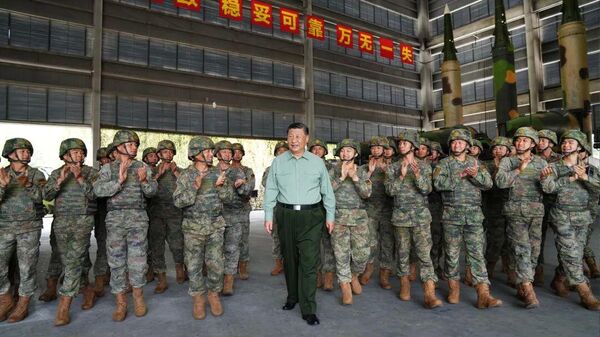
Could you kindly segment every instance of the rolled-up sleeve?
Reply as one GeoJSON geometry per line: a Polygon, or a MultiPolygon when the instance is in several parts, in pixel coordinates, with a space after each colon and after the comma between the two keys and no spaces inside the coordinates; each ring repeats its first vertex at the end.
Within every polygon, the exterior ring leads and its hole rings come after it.
{"type": "Polygon", "coordinates": [[[277,169],[277,160],[273,160],[273,162],[268,174],[266,181],[265,194],[263,203],[264,205],[265,217],[265,221],[273,221],[273,210],[276,204],[279,191],[277,185],[276,177],[275,173],[277,169]]]}

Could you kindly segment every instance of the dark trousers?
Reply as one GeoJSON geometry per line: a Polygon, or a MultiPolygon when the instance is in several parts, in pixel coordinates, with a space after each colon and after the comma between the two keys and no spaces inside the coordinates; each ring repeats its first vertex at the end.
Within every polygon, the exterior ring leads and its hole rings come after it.
{"type": "Polygon", "coordinates": [[[275,217],[279,232],[284,263],[284,270],[288,295],[287,303],[299,303],[303,315],[316,313],[316,269],[320,254],[320,242],[325,220],[325,212],[322,206],[314,209],[297,211],[277,206],[275,213],[275,217]]]}

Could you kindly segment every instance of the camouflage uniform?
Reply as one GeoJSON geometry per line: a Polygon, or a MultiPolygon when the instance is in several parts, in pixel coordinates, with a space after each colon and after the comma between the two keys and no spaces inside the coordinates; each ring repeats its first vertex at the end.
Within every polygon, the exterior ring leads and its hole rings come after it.
{"type": "MultiPolygon", "coordinates": [[[[119,170],[121,162],[117,160],[103,166],[100,171],[98,180],[94,184],[94,192],[96,196],[108,198],[107,203],[108,212],[106,217],[107,237],[107,248],[108,262],[111,269],[110,287],[113,294],[120,294],[125,292],[128,287],[126,272],[128,272],[130,284],[135,288],[141,288],[146,284],[145,274],[147,270],[147,236],[149,224],[146,209],[146,199],[155,195],[157,190],[157,182],[153,179],[151,169],[140,161],[133,159],[127,170],[127,177],[123,185],[119,184],[119,170]],[[138,182],[137,169],[145,167],[147,174],[147,182],[138,182]]],[[[114,144],[118,145],[136,139],[139,144],[139,139],[136,134],[130,131],[119,131],[115,136],[114,144]],[[126,132],[135,135],[129,140],[119,140],[126,132]]]]}
{"type": "MultiPolygon", "coordinates": [[[[8,293],[10,286],[8,275],[9,262],[15,251],[18,259],[20,279],[19,292],[20,297],[31,297],[37,288],[36,279],[36,269],[39,256],[39,248],[44,208],[42,202],[43,186],[47,183],[43,173],[37,169],[27,166],[25,174],[18,173],[7,165],[3,170],[11,176],[10,182],[4,187],[0,186],[0,294],[8,293]],[[25,184],[19,183],[18,179],[26,180],[25,184]]],[[[28,140],[16,138],[7,140],[2,155],[6,159],[15,149],[28,148],[33,156],[33,148],[28,140]]]]}
{"type": "MultiPolygon", "coordinates": [[[[173,195],[175,206],[183,210],[183,221],[182,228],[184,235],[185,257],[185,263],[187,267],[190,281],[188,293],[192,296],[201,295],[207,292],[219,293],[223,286],[224,264],[223,248],[224,242],[225,220],[222,215],[223,211],[223,201],[232,201],[234,192],[231,183],[227,178],[224,184],[218,188],[214,186],[221,172],[218,168],[210,166],[207,175],[202,179],[202,183],[199,189],[194,188],[194,183],[199,172],[193,164],[182,172],[177,182],[177,186],[173,195]],[[207,277],[203,276],[202,269],[206,264],[207,277]]],[[[188,157],[192,159],[205,148],[215,147],[208,137],[195,137],[190,142],[188,153],[188,157]]]]}
{"type": "MultiPolygon", "coordinates": [[[[278,232],[276,222],[275,224],[275,220],[273,223],[273,227],[271,235],[273,241],[272,248],[272,255],[273,259],[278,260],[283,260],[283,257],[281,251],[281,246],[278,232]]],[[[261,180],[261,184],[265,189],[268,176],[270,170],[270,166],[265,169],[261,180]]]]}
{"type": "MultiPolygon", "coordinates": [[[[537,264],[541,241],[541,229],[544,213],[544,207],[542,201],[542,187],[540,177],[542,169],[547,166],[547,162],[538,156],[531,154],[532,160],[522,172],[517,172],[521,161],[518,157],[511,157],[503,158],[496,173],[495,182],[498,187],[508,189],[508,199],[503,206],[503,213],[507,218],[506,234],[515,260],[516,284],[534,282],[534,269],[537,264]]],[[[530,137],[534,143],[538,144],[537,132],[530,128],[521,128],[516,131],[513,139],[520,137],[530,137]]]]}
{"type": "MultiPolygon", "coordinates": [[[[542,234],[540,246],[540,253],[538,259],[538,266],[544,266],[544,250],[546,239],[547,230],[549,229],[550,219],[549,215],[551,210],[554,206],[556,199],[556,195],[544,193],[543,198],[544,209],[545,211],[542,224],[542,234]]],[[[551,131],[545,130],[541,130],[538,134],[540,138],[543,137],[548,138],[555,144],[557,144],[557,138],[555,133],[551,131]]],[[[552,151],[551,154],[548,158],[545,158],[548,164],[551,164],[557,162],[561,159],[560,155],[552,151]]]]}
{"type": "MultiPolygon", "coordinates": [[[[250,194],[244,197],[240,196],[239,197],[244,203],[243,212],[241,209],[240,212],[239,217],[241,221],[242,233],[240,243],[240,251],[239,262],[246,262],[250,260],[249,251],[250,215],[251,210],[252,212],[252,207],[250,203],[250,194]]],[[[253,171],[250,167],[242,166],[242,170],[244,173],[247,187],[250,193],[254,191],[256,183],[256,179],[253,171]]]]}
{"type": "MultiPolygon", "coordinates": [[[[483,207],[482,209],[485,217],[486,241],[486,247],[485,256],[488,267],[488,274],[493,275],[493,270],[489,269],[494,267],[501,256],[508,256],[509,252],[506,237],[506,219],[502,212],[504,204],[508,198],[508,190],[499,188],[495,182],[493,188],[482,193],[483,207]]],[[[490,174],[493,179],[495,179],[498,169],[493,159],[484,163],[486,169],[490,174]]]]}
{"type": "MultiPolygon", "coordinates": [[[[339,283],[349,283],[358,274],[363,272],[369,257],[369,234],[368,217],[364,200],[371,195],[371,183],[367,175],[367,171],[362,168],[357,169],[358,182],[353,181],[350,177],[340,180],[342,163],[328,170],[336,200],[336,210],[335,214],[336,226],[331,235],[331,242],[335,258],[337,279],[339,283]]],[[[353,147],[358,154],[359,147],[350,139],[345,139],[338,146],[338,152],[343,147],[353,147]]]]}
{"type": "Polygon", "coordinates": [[[437,277],[435,273],[431,259],[431,251],[432,243],[430,226],[432,218],[427,206],[427,196],[432,190],[431,173],[431,166],[422,160],[414,159],[420,168],[420,177],[416,178],[414,172],[409,168],[406,176],[400,180],[401,161],[392,164],[387,170],[385,184],[387,193],[394,198],[394,205],[392,219],[396,244],[397,276],[402,277],[410,275],[410,255],[413,250],[420,267],[420,276],[422,283],[431,280],[437,283],[437,277]]]}
{"type": "MultiPolygon", "coordinates": [[[[109,270],[108,262],[106,252],[106,241],[107,235],[106,228],[107,202],[107,198],[96,198],[97,206],[97,212],[95,213],[94,226],[94,236],[96,240],[97,246],[96,259],[94,263],[94,274],[96,277],[106,275],[109,270]]],[[[105,148],[100,148],[97,152],[97,156],[96,160],[99,160],[104,157],[108,157],[108,154],[105,148]]]]}
{"type": "MultiPolygon", "coordinates": [[[[443,205],[441,195],[440,193],[432,189],[431,193],[428,196],[428,208],[432,217],[431,226],[431,235],[432,241],[431,258],[434,269],[438,277],[443,276],[443,262],[444,258],[443,245],[443,233],[441,221],[443,210],[443,205]]],[[[431,142],[431,151],[435,150],[439,153],[440,157],[436,162],[431,162],[431,168],[433,172],[444,154],[440,144],[437,142],[431,142]]]]}
{"type": "MultiPolygon", "coordinates": [[[[151,263],[154,273],[158,274],[165,273],[167,268],[165,260],[165,241],[169,244],[169,248],[172,254],[175,263],[181,265],[184,263],[182,221],[182,213],[180,209],[174,206],[173,197],[173,193],[176,187],[177,178],[174,172],[170,169],[166,169],[162,175],[157,178],[158,188],[156,195],[149,200],[148,213],[150,219],[149,224],[149,233],[148,242],[151,253],[151,263]]],[[[175,146],[171,141],[163,140],[158,145],[157,152],[166,149],[172,150],[174,155],[176,154],[175,146]]],[[[155,176],[158,171],[158,167],[153,170],[155,176]]],[[[165,166],[171,163],[164,163],[165,166]]]]}
{"type": "Polygon", "coordinates": [[[484,283],[489,284],[485,261],[483,254],[485,239],[482,223],[484,219],[481,207],[481,190],[487,190],[493,187],[493,183],[490,175],[484,167],[480,167],[475,177],[460,177],[459,174],[469,167],[474,167],[478,160],[468,155],[463,163],[459,161],[453,156],[441,159],[433,174],[434,188],[441,193],[444,206],[442,221],[444,233],[444,248],[446,256],[445,263],[445,275],[450,280],[459,280],[459,256],[462,245],[466,245],[466,258],[471,267],[474,281],[478,284],[484,283]]]}

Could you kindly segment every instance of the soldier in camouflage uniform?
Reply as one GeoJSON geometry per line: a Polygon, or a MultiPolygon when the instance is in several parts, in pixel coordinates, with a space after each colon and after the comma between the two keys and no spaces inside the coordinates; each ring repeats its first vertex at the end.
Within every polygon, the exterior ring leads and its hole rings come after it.
{"type": "Polygon", "coordinates": [[[159,159],[157,152],[158,152],[157,148],[153,147],[148,147],[143,151],[142,156],[142,161],[154,170],[155,168],[156,170],[157,166],[159,159]]]}
{"type": "Polygon", "coordinates": [[[500,306],[502,302],[492,297],[489,292],[489,283],[484,256],[484,247],[483,214],[481,208],[481,190],[489,190],[493,185],[491,177],[484,167],[480,167],[477,160],[467,154],[468,149],[472,144],[472,139],[468,130],[462,129],[455,129],[451,133],[448,141],[451,155],[441,160],[433,174],[434,187],[441,193],[444,207],[442,222],[444,232],[445,274],[449,281],[449,289],[448,302],[454,304],[459,302],[460,295],[459,270],[459,260],[461,247],[466,245],[466,256],[470,263],[478,295],[477,306],[479,309],[500,306]]]}
{"type": "Polygon", "coordinates": [[[152,260],[150,264],[153,269],[153,273],[157,275],[158,281],[154,292],[158,294],[163,293],[168,287],[166,275],[165,248],[165,242],[167,242],[175,263],[176,277],[176,282],[182,284],[185,280],[185,275],[183,245],[183,234],[181,229],[182,217],[182,211],[174,206],[172,195],[176,187],[176,181],[180,174],[180,170],[173,160],[176,150],[175,144],[169,140],[161,140],[157,146],[157,156],[160,160],[160,164],[153,169],[154,177],[158,184],[158,189],[156,194],[149,203],[148,212],[150,220],[148,241],[152,260]]]}
{"type": "MultiPolygon", "coordinates": [[[[65,164],[52,172],[43,190],[44,200],[49,201],[54,200],[54,218],[52,224],[64,273],[63,282],[59,292],[61,296],[56,313],[55,326],[69,325],[70,319],[69,313],[72,300],[77,294],[79,290],[84,260],[89,256],[88,250],[91,232],[94,227],[94,215],[97,209],[92,183],[96,180],[98,172],[92,167],[83,164],[87,153],[87,148],[82,140],[75,138],[70,138],[62,141],[59,150],[59,158],[63,160],[65,164]]],[[[84,298],[81,309],[88,310],[94,305],[95,295],[93,288],[87,287],[84,291],[84,298]]]]}
{"type": "MultiPolygon", "coordinates": [[[[142,161],[152,170],[153,176],[157,173],[157,166],[159,159],[157,153],[157,149],[154,147],[148,147],[143,150],[142,156],[142,161]]],[[[147,261],[148,267],[146,277],[147,282],[152,282],[156,276],[152,265],[153,257],[152,259],[153,244],[150,240],[150,228],[149,226],[148,238],[149,238],[148,242],[147,261]]],[[[153,198],[146,198],[147,206],[147,211],[149,219],[151,218],[151,211],[153,207],[153,198]]],[[[156,286],[159,288],[159,293],[165,292],[167,285],[165,276],[164,283],[161,287],[156,286]]],[[[130,285],[128,288],[128,292],[132,291],[130,285]]],[[[108,147],[114,149],[111,143],[108,147]]]]}
{"type": "MultiPolygon", "coordinates": [[[[271,272],[271,275],[274,276],[281,274],[283,271],[283,259],[278,231],[276,222],[274,220],[271,235],[273,241],[272,252],[272,256],[275,262],[275,264],[271,272]]],[[[275,144],[274,155],[275,157],[289,150],[289,147],[286,141],[280,141],[275,144]]],[[[266,184],[270,168],[270,166],[265,169],[265,170],[261,179],[261,185],[266,189],[266,184]]]]}
{"type": "MultiPolygon", "coordinates": [[[[596,263],[594,251],[591,246],[591,238],[593,230],[593,226],[600,213],[600,191],[596,190],[591,190],[590,193],[589,206],[592,222],[588,228],[588,231],[586,237],[586,243],[584,249],[584,274],[591,278],[600,278],[600,269],[596,263]],[[587,264],[587,269],[585,268],[587,264]]],[[[592,149],[588,142],[588,146],[584,146],[585,150],[579,152],[580,160],[590,167],[590,170],[598,170],[598,167],[594,166],[589,163],[589,157],[592,156],[592,149]]]]}
{"type": "Polygon", "coordinates": [[[39,248],[44,210],[42,202],[43,190],[46,180],[42,172],[28,165],[33,154],[33,147],[28,140],[21,138],[14,138],[6,141],[1,155],[10,162],[9,166],[0,169],[0,321],[7,320],[11,323],[20,321],[27,317],[30,299],[36,289],[36,268],[39,256],[39,248]],[[20,278],[18,302],[15,307],[14,298],[9,291],[10,285],[7,277],[9,262],[15,251],[18,259],[20,278]]]}
{"type": "Polygon", "coordinates": [[[394,236],[391,221],[393,200],[386,194],[385,187],[385,171],[387,168],[383,155],[384,151],[390,148],[388,139],[384,137],[372,137],[369,143],[370,156],[369,157],[369,162],[361,166],[361,170],[367,171],[367,175],[371,182],[372,188],[371,196],[366,201],[367,211],[369,218],[370,250],[369,260],[364,273],[360,276],[359,280],[362,285],[367,285],[374,269],[374,263],[377,256],[379,256],[379,283],[381,288],[386,289],[391,289],[389,278],[392,272],[394,256],[394,236]]]}
{"type": "MultiPolygon", "coordinates": [[[[443,261],[444,257],[443,248],[443,232],[441,223],[443,208],[442,200],[440,193],[432,189],[432,190],[428,197],[428,207],[432,217],[431,228],[432,247],[431,252],[431,258],[434,269],[438,278],[445,279],[443,271],[443,261]]],[[[431,154],[428,159],[433,172],[441,159],[445,156],[440,143],[436,142],[431,142],[431,154]]]]}
{"type": "MultiPolygon", "coordinates": [[[[327,291],[332,291],[333,289],[334,276],[336,271],[336,264],[331,236],[324,226],[324,229],[321,237],[320,248],[320,257],[317,269],[317,288],[322,288],[327,291]]],[[[326,169],[329,171],[332,167],[331,163],[325,160],[325,157],[328,153],[327,144],[318,138],[310,139],[307,145],[309,151],[319,157],[323,159],[326,169]]]]}
{"type": "Polygon", "coordinates": [[[250,201],[255,189],[256,181],[255,175],[253,171],[250,167],[245,166],[241,163],[245,155],[245,151],[243,145],[239,143],[233,143],[232,145],[233,149],[232,168],[240,169],[244,172],[246,183],[246,187],[250,192],[246,195],[236,195],[236,199],[240,202],[241,207],[236,215],[241,225],[242,233],[239,247],[240,253],[239,257],[238,270],[239,276],[241,280],[246,280],[250,277],[248,273],[249,251],[250,213],[252,211],[252,207],[250,201]]]}
{"type": "MultiPolygon", "coordinates": [[[[545,212],[542,224],[542,234],[540,247],[540,251],[534,276],[534,286],[544,286],[544,249],[546,240],[546,236],[550,221],[549,216],[551,208],[553,207],[556,199],[556,195],[544,193],[543,197],[543,201],[545,212]]],[[[553,151],[553,148],[558,145],[558,139],[556,133],[550,130],[541,130],[538,132],[539,142],[536,148],[536,153],[549,164],[555,163],[560,160],[560,155],[553,151]]]]}
{"type": "Polygon", "coordinates": [[[480,157],[484,150],[482,143],[478,140],[477,139],[473,139],[473,144],[469,149],[468,154],[473,157],[477,159],[480,157]]]}
{"type": "MultiPolygon", "coordinates": [[[[508,198],[508,190],[499,188],[495,182],[491,190],[482,192],[483,208],[483,212],[485,217],[486,239],[486,249],[485,256],[487,263],[487,270],[490,278],[493,278],[495,267],[501,256],[508,256],[509,250],[507,240],[505,240],[506,234],[506,219],[502,212],[504,203],[508,198]]],[[[495,179],[500,163],[503,158],[508,157],[512,141],[506,137],[498,136],[492,141],[491,146],[492,158],[484,163],[486,169],[490,174],[493,180],[495,179]]]]}
{"type": "Polygon", "coordinates": [[[564,297],[568,296],[568,290],[564,285],[566,279],[570,286],[574,286],[579,294],[582,303],[585,308],[596,311],[600,310],[600,302],[593,294],[588,281],[583,273],[583,254],[588,228],[591,224],[592,220],[589,208],[590,191],[600,191],[600,171],[594,167],[587,167],[578,157],[580,151],[585,151],[589,145],[586,134],[578,130],[566,130],[561,137],[561,147],[563,158],[544,169],[542,173],[547,182],[543,187],[545,192],[557,195],[555,206],[550,211],[551,226],[555,234],[555,240],[559,261],[552,287],[556,290],[558,295],[564,297]]]}
{"type": "Polygon", "coordinates": [[[223,140],[215,144],[214,155],[218,160],[217,168],[227,176],[228,180],[233,183],[227,187],[232,189],[233,198],[223,202],[223,215],[226,225],[224,235],[224,245],[223,249],[224,259],[224,282],[222,292],[224,296],[233,296],[234,279],[238,266],[240,251],[240,245],[242,234],[242,226],[244,222],[248,221],[247,206],[245,200],[249,198],[254,186],[249,185],[244,172],[240,167],[233,167],[230,165],[233,155],[233,146],[229,141],[223,140]]]}
{"type": "Polygon", "coordinates": [[[404,301],[410,301],[410,256],[413,251],[420,265],[420,278],[422,282],[424,291],[424,304],[426,308],[431,309],[442,305],[441,301],[435,296],[435,284],[438,280],[434,270],[430,255],[432,245],[430,224],[432,219],[428,209],[427,195],[432,191],[432,175],[431,166],[423,160],[415,158],[415,150],[420,148],[421,142],[416,132],[401,132],[399,136],[398,149],[400,160],[387,168],[385,184],[387,194],[395,198],[392,219],[396,244],[396,259],[398,274],[400,281],[400,290],[398,297],[404,301]]]}
{"type": "Polygon", "coordinates": [[[517,156],[502,159],[495,177],[495,184],[500,188],[508,190],[508,198],[503,207],[503,213],[506,217],[506,236],[515,262],[516,282],[518,289],[517,295],[524,303],[527,309],[536,308],[539,304],[533,288],[534,270],[538,260],[542,234],[541,229],[544,213],[544,207],[542,201],[542,190],[541,171],[548,165],[546,161],[532,152],[539,140],[537,131],[530,127],[521,127],[514,133],[513,142],[517,151],[517,156]]]}
{"type": "Polygon", "coordinates": [[[336,208],[335,212],[336,224],[335,230],[331,234],[331,241],[335,257],[337,278],[342,294],[342,305],[352,305],[352,294],[362,294],[362,288],[357,275],[363,272],[368,261],[370,249],[369,244],[369,221],[364,200],[371,195],[371,183],[364,168],[360,168],[355,164],[355,160],[360,154],[360,145],[351,139],[344,139],[337,145],[336,154],[342,162],[329,170],[332,186],[336,199],[336,208]]]}
{"type": "Polygon", "coordinates": [[[396,141],[390,138],[389,143],[389,148],[384,149],[383,157],[386,165],[389,165],[395,161],[396,161],[396,156],[398,152],[396,141]]]}
{"type": "MultiPolygon", "coordinates": [[[[97,210],[94,221],[94,235],[96,240],[97,246],[96,258],[94,264],[94,269],[95,281],[94,290],[96,297],[104,297],[104,287],[108,284],[109,274],[109,269],[106,252],[106,239],[107,235],[106,230],[107,201],[106,198],[96,198],[97,210]]],[[[111,161],[108,155],[107,148],[101,147],[96,152],[96,159],[99,163],[101,167],[111,161]]]]}
{"type": "Polygon", "coordinates": [[[431,142],[427,139],[423,137],[419,137],[418,141],[419,141],[420,145],[415,149],[414,154],[417,159],[426,161],[431,154],[431,142]]]}
{"type": "Polygon", "coordinates": [[[177,181],[177,186],[173,195],[175,206],[183,210],[183,224],[185,261],[189,275],[189,294],[193,299],[193,318],[198,319],[203,319],[207,316],[205,312],[206,292],[213,316],[220,316],[224,312],[219,297],[219,293],[223,288],[224,260],[223,252],[224,246],[224,235],[226,223],[223,217],[223,202],[228,202],[232,200],[235,192],[225,172],[212,165],[214,144],[210,138],[202,136],[191,138],[188,147],[188,157],[193,163],[184,170],[177,181]],[[207,276],[203,276],[202,267],[206,266],[207,276]]]}
{"type": "Polygon", "coordinates": [[[147,235],[149,224],[146,209],[146,199],[155,196],[157,189],[157,182],[152,176],[152,171],[147,165],[134,159],[139,145],[139,137],[135,132],[127,130],[120,130],[115,135],[113,141],[118,156],[115,161],[102,167],[98,178],[94,184],[94,192],[97,197],[106,197],[108,213],[106,217],[108,262],[111,269],[111,275],[110,284],[112,293],[116,295],[116,309],[111,317],[116,321],[121,321],[125,319],[127,314],[127,290],[128,286],[127,277],[133,289],[134,311],[136,316],[141,317],[147,313],[147,308],[143,296],[143,287],[146,282],[145,276],[147,269],[147,235]]]}

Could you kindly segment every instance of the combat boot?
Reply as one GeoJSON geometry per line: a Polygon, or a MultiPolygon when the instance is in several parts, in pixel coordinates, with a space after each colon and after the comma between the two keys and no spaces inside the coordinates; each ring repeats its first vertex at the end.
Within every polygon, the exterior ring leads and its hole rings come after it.
{"type": "Polygon", "coordinates": [[[92,308],[94,306],[96,297],[94,289],[93,289],[89,286],[84,289],[83,295],[83,299],[81,307],[82,310],[88,310],[92,308]]]}
{"type": "Polygon", "coordinates": [[[588,283],[584,282],[576,286],[577,291],[581,299],[581,303],[586,309],[594,311],[600,311],[600,301],[594,296],[590,287],[588,283]]]}
{"type": "Polygon", "coordinates": [[[544,284],[544,270],[543,265],[540,264],[536,266],[534,274],[534,280],[533,285],[535,286],[542,287],[544,284]]]}
{"type": "Polygon", "coordinates": [[[322,273],[319,271],[317,271],[317,283],[316,287],[318,288],[322,288],[323,286],[323,280],[322,273]]]}
{"type": "Polygon", "coordinates": [[[324,274],[323,289],[323,290],[330,291],[332,291],[334,286],[333,287],[334,273],[332,272],[327,272],[324,274]]]}
{"type": "Polygon", "coordinates": [[[69,317],[70,306],[72,301],[72,297],[66,296],[61,296],[57,309],[56,315],[55,322],[54,321],[55,326],[62,326],[66,325],[70,323],[70,315],[69,317]]]}
{"type": "Polygon", "coordinates": [[[447,298],[448,303],[453,304],[458,304],[460,300],[460,282],[457,280],[448,280],[449,292],[449,294],[447,298]]]}
{"type": "Polygon", "coordinates": [[[180,263],[176,263],[178,264],[175,264],[176,274],[176,281],[178,284],[182,284],[184,283],[186,278],[185,273],[185,269],[184,264],[180,263]]]}
{"type": "Polygon", "coordinates": [[[359,281],[361,285],[367,285],[369,281],[372,276],[374,270],[373,263],[367,263],[365,270],[360,276],[360,277],[359,281]]]}
{"type": "Polygon", "coordinates": [[[392,287],[389,281],[390,273],[391,275],[391,271],[390,269],[380,268],[379,275],[379,283],[381,288],[386,289],[391,289],[392,287]]]}
{"type": "Polygon", "coordinates": [[[221,316],[223,313],[223,308],[218,293],[209,291],[208,294],[208,300],[211,312],[212,315],[216,317],[217,316],[221,316]]]}
{"type": "Polygon", "coordinates": [[[127,310],[128,302],[127,293],[123,292],[121,293],[116,294],[115,298],[116,302],[116,306],[115,310],[112,315],[112,319],[119,322],[124,320],[125,319],[127,315],[127,310]]]}
{"type": "Polygon", "coordinates": [[[342,296],[342,304],[345,305],[351,305],[353,302],[352,293],[350,283],[340,283],[340,288],[342,296]]]}
{"type": "Polygon", "coordinates": [[[222,294],[225,296],[230,296],[234,294],[233,287],[234,279],[233,275],[229,274],[224,274],[222,294]]]}
{"type": "Polygon", "coordinates": [[[524,301],[526,310],[527,309],[533,309],[538,307],[539,306],[539,302],[534,291],[533,286],[531,282],[524,282],[520,284],[520,287],[522,295],[522,300],[524,301]]]}
{"type": "Polygon", "coordinates": [[[283,260],[281,259],[276,259],[275,262],[275,264],[271,272],[271,275],[274,276],[278,275],[282,273],[284,269],[283,264],[283,260]]]}
{"type": "Polygon", "coordinates": [[[11,293],[10,292],[6,292],[6,293],[0,295],[0,322],[6,320],[8,314],[13,308],[15,304],[14,299],[11,293]]]}
{"type": "Polygon", "coordinates": [[[49,302],[54,300],[57,298],[57,294],[58,278],[51,277],[47,279],[47,286],[45,292],[40,295],[38,299],[45,302],[49,302]]]}
{"type": "Polygon", "coordinates": [[[425,308],[430,309],[431,309],[442,306],[442,302],[437,297],[435,293],[435,283],[434,281],[430,279],[423,283],[424,300],[424,304],[425,308]]]}
{"type": "Polygon", "coordinates": [[[569,290],[566,283],[566,277],[556,272],[551,284],[551,288],[555,291],[555,293],[559,296],[564,298],[569,296],[569,290]]]}
{"type": "Polygon", "coordinates": [[[105,275],[95,276],[94,290],[96,298],[97,297],[103,297],[105,293],[105,292],[104,288],[107,283],[107,276],[105,275]]]}
{"type": "Polygon", "coordinates": [[[362,288],[361,284],[358,279],[358,275],[354,273],[352,275],[351,283],[351,287],[352,293],[356,295],[360,295],[362,292],[362,288]]]}
{"type": "Polygon", "coordinates": [[[239,264],[238,268],[239,274],[239,278],[242,280],[246,280],[249,278],[248,267],[248,261],[240,261],[239,264]]]}
{"type": "Polygon", "coordinates": [[[465,271],[464,284],[470,287],[473,287],[474,283],[473,282],[473,278],[471,268],[470,266],[466,266],[465,269],[465,271]]]}
{"type": "Polygon", "coordinates": [[[416,262],[412,262],[411,264],[410,262],[410,272],[409,281],[412,282],[416,280],[417,276],[417,267],[416,262]]]}
{"type": "Polygon", "coordinates": [[[486,266],[487,272],[488,272],[488,276],[490,279],[494,277],[495,271],[495,267],[497,263],[497,261],[489,261],[486,266]]]}
{"type": "Polygon", "coordinates": [[[206,315],[205,306],[206,302],[204,294],[200,295],[195,295],[191,298],[193,298],[193,315],[194,319],[201,320],[205,319],[206,315]]]}
{"type": "Polygon", "coordinates": [[[400,279],[400,290],[398,296],[401,300],[405,301],[409,301],[411,299],[411,295],[410,294],[411,290],[410,277],[408,276],[401,276],[400,279]]]}
{"type": "Polygon", "coordinates": [[[133,288],[134,313],[137,317],[141,317],[146,315],[147,311],[147,307],[144,300],[143,293],[143,289],[141,288],[133,288]]]}
{"type": "Polygon", "coordinates": [[[157,278],[158,279],[156,287],[154,291],[155,294],[161,294],[165,292],[168,288],[168,286],[166,274],[165,272],[160,272],[162,273],[158,273],[157,278]]]}
{"type": "Polygon", "coordinates": [[[10,323],[18,322],[23,320],[24,319],[28,316],[28,308],[30,300],[30,296],[19,296],[19,299],[17,303],[16,307],[12,313],[9,317],[7,322],[10,323]]]}
{"type": "Polygon", "coordinates": [[[477,293],[478,298],[477,301],[477,308],[482,309],[502,306],[502,301],[491,296],[489,289],[489,285],[485,283],[480,283],[475,286],[477,293]]]}
{"type": "Polygon", "coordinates": [[[596,279],[594,278],[600,278],[600,269],[597,264],[594,257],[587,257],[586,259],[585,257],[585,262],[587,265],[589,269],[590,273],[590,278],[596,279]]]}

